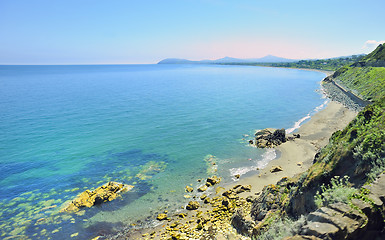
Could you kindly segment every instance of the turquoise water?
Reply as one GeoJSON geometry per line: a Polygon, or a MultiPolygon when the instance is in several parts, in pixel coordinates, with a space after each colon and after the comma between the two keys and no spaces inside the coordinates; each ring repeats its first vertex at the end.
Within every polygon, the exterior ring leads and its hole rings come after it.
{"type": "Polygon", "coordinates": [[[231,182],[233,173],[246,173],[276,156],[274,151],[264,151],[247,146],[247,135],[252,135],[255,130],[268,127],[289,129],[326,101],[318,91],[324,73],[297,70],[246,66],[186,65],[94,65],[90,66],[0,66],[0,221],[1,237],[18,236],[35,239],[65,239],[71,237],[85,239],[101,234],[105,234],[126,224],[151,222],[143,219],[165,207],[179,206],[188,201],[183,198],[185,185],[199,186],[197,180],[215,174],[222,176],[225,182],[231,182]],[[81,215],[58,213],[62,205],[86,189],[95,188],[111,180],[134,185],[134,189],[112,202],[82,211],[81,215]],[[206,159],[210,157],[216,161],[216,173],[206,159]]]}

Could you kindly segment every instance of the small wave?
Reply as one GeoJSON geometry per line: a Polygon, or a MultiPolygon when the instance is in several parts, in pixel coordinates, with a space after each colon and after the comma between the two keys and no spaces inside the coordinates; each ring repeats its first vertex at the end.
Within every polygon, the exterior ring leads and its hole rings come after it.
{"type": "Polygon", "coordinates": [[[312,115],[313,115],[323,109],[329,103],[329,99],[326,99],[322,104],[318,106],[309,113],[307,115],[296,122],[295,122],[293,127],[291,128],[286,129],[286,134],[289,134],[293,132],[299,128],[300,128],[301,124],[308,119],[310,119],[312,115]]]}
{"type": "MultiPolygon", "coordinates": [[[[245,167],[233,168],[229,169],[230,175],[233,176],[237,175],[238,174],[241,176],[251,171],[256,171],[256,170],[265,168],[270,161],[275,159],[277,156],[276,150],[274,149],[267,149],[265,153],[261,155],[261,159],[256,161],[256,165],[255,166],[245,167]]],[[[231,178],[235,181],[237,181],[239,179],[233,178],[231,178]]]]}

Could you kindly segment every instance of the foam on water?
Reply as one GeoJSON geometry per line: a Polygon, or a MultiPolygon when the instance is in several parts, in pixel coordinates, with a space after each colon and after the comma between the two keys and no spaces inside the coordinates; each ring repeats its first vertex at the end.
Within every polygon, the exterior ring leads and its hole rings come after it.
{"type": "MultiPolygon", "coordinates": [[[[230,176],[234,176],[239,174],[241,176],[252,171],[256,171],[256,170],[265,168],[268,164],[271,161],[277,158],[277,153],[275,149],[273,148],[269,148],[271,149],[266,149],[266,151],[262,154],[260,158],[253,161],[254,165],[252,166],[247,167],[243,167],[233,168],[229,169],[230,176]]],[[[235,177],[231,178],[235,181],[239,180],[235,178],[235,177]]]]}
{"type": "Polygon", "coordinates": [[[326,106],[329,102],[329,100],[327,98],[323,103],[315,108],[304,117],[294,123],[294,126],[285,130],[287,135],[288,134],[289,134],[300,128],[301,124],[305,122],[307,120],[311,118],[311,116],[315,114],[321,110],[326,107],[326,106]]]}

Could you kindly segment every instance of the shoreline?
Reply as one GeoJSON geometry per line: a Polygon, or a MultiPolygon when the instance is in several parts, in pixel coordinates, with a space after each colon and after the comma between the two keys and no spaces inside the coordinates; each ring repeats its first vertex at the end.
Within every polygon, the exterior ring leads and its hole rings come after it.
{"type": "MultiPolygon", "coordinates": [[[[358,113],[349,109],[339,102],[330,101],[325,108],[314,114],[309,121],[300,126],[296,133],[300,134],[300,138],[288,141],[274,148],[276,151],[280,152],[279,157],[270,161],[265,167],[252,175],[241,176],[239,180],[229,183],[220,184],[214,188],[219,191],[207,195],[210,199],[218,198],[221,202],[222,193],[227,190],[233,189],[240,185],[245,186],[250,185],[252,190],[242,192],[237,195],[242,199],[253,198],[258,196],[264,187],[271,184],[275,184],[281,179],[285,177],[290,178],[307,170],[313,163],[314,156],[320,148],[326,146],[333,132],[345,128],[348,124],[358,113]],[[272,173],[269,170],[274,166],[281,166],[283,171],[272,173]]],[[[118,239],[123,236],[133,239],[164,239],[172,233],[172,226],[176,223],[189,226],[187,232],[193,233],[196,227],[196,222],[201,214],[210,218],[215,205],[205,204],[201,201],[199,210],[186,211],[184,206],[175,206],[181,210],[173,213],[167,213],[169,218],[168,221],[160,221],[155,226],[148,228],[132,229],[127,232],[121,232],[112,236],[107,239],[118,239]],[[182,220],[178,215],[183,212],[185,215],[182,220]]],[[[224,239],[250,239],[242,235],[239,235],[229,222],[225,220],[220,223],[220,229],[224,229],[217,232],[224,239]]],[[[196,195],[193,200],[199,200],[200,196],[196,195]]],[[[247,205],[246,200],[242,203],[247,205]]],[[[153,216],[155,221],[156,216],[153,216]]]]}
{"type": "Polygon", "coordinates": [[[280,152],[280,157],[270,161],[265,168],[261,169],[258,174],[242,178],[234,183],[229,185],[228,187],[232,187],[238,184],[245,185],[252,185],[252,189],[251,192],[243,193],[239,196],[244,197],[257,194],[262,190],[264,186],[275,183],[284,177],[292,177],[305,171],[312,165],[314,157],[318,150],[326,145],[333,132],[345,128],[350,121],[356,116],[357,112],[350,110],[340,103],[333,101],[328,103],[326,107],[313,115],[309,121],[300,126],[296,133],[300,134],[301,138],[286,142],[274,148],[280,152]],[[274,166],[281,166],[283,171],[272,173],[269,170],[274,166]]]}

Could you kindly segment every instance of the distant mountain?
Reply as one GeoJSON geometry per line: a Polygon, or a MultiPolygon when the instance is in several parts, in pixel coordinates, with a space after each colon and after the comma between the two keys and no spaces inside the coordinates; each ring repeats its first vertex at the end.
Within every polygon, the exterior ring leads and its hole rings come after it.
{"type": "Polygon", "coordinates": [[[215,60],[209,60],[193,61],[185,59],[172,58],[168,58],[160,61],[158,64],[217,64],[246,63],[267,63],[288,62],[294,62],[299,60],[283,58],[270,55],[266,56],[261,58],[243,59],[234,58],[230,57],[226,57],[215,60]]]}

